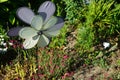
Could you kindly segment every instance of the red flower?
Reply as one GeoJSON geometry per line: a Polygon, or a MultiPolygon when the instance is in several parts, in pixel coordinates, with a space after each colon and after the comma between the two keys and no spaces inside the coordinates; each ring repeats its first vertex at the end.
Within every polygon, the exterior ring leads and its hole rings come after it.
{"type": "Polygon", "coordinates": [[[66,55],[64,55],[63,58],[66,59],[69,57],[66,55]]]}

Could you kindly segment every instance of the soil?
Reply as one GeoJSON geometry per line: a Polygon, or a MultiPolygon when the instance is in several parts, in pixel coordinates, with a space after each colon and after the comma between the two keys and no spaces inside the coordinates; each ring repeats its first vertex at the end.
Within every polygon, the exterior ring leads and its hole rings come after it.
{"type": "Polygon", "coordinates": [[[107,68],[103,68],[99,66],[87,65],[84,67],[83,66],[76,70],[73,76],[74,80],[114,80],[112,78],[113,76],[112,75],[116,74],[116,72],[120,71],[120,66],[117,65],[117,60],[120,59],[120,53],[119,55],[120,51],[120,50],[117,50],[116,53],[118,53],[114,56],[113,56],[110,58],[109,59],[110,63],[109,61],[109,67],[107,68]]]}
{"type": "MultiPolygon", "coordinates": [[[[115,73],[116,75],[116,72],[120,71],[120,66],[117,65],[117,62],[120,58],[120,48],[119,50],[118,45],[116,46],[117,45],[112,45],[110,49],[106,50],[106,53],[112,53],[112,56],[111,56],[105,60],[108,60],[108,64],[109,64],[108,68],[103,68],[100,66],[90,65],[86,65],[80,66],[82,65],[77,66],[77,68],[78,69],[73,69],[74,71],[74,73],[70,79],[71,80],[113,80],[112,78],[115,73]]],[[[73,51],[74,47],[77,42],[75,36],[77,35],[77,31],[72,31],[68,37],[67,36],[68,43],[65,48],[66,51],[68,52],[73,51]]],[[[72,67],[75,68],[76,68],[76,67],[72,67]]]]}

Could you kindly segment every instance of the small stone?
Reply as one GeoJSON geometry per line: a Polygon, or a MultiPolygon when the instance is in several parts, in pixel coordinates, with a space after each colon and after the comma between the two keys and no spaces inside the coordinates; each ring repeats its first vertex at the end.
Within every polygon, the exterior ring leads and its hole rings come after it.
{"type": "Polygon", "coordinates": [[[110,47],[110,43],[106,42],[103,42],[104,49],[105,49],[109,47],[110,47]]]}

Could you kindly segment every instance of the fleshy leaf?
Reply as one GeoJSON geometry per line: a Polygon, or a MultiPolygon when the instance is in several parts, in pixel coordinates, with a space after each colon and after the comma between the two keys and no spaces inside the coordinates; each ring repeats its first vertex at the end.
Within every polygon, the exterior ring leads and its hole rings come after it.
{"type": "Polygon", "coordinates": [[[54,31],[48,32],[50,31],[45,31],[42,33],[48,37],[50,37],[57,36],[60,32],[60,30],[56,30],[58,31],[54,31]]]}
{"type": "Polygon", "coordinates": [[[51,1],[47,1],[45,2],[39,7],[38,12],[41,16],[42,14],[42,16],[43,17],[45,24],[47,20],[53,15],[55,11],[55,7],[54,3],[51,2],[51,1]]]}
{"type": "Polygon", "coordinates": [[[47,30],[49,32],[60,30],[63,26],[64,25],[64,21],[61,17],[57,17],[57,19],[58,19],[56,24],[47,30]]]}
{"type": "Polygon", "coordinates": [[[27,39],[23,42],[23,46],[25,49],[29,49],[35,46],[37,43],[39,39],[39,36],[33,36],[37,38],[34,38],[32,37],[27,39]]]}
{"type": "Polygon", "coordinates": [[[43,24],[43,20],[41,16],[39,15],[38,15],[34,17],[31,23],[31,26],[37,30],[40,30],[41,29],[43,24]]]}
{"type": "Polygon", "coordinates": [[[50,18],[47,22],[42,29],[44,30],[49,28],[53,26],[57,23],[57,17],[54,17],[54,16],[50,18]]]}
{"type": "Polygon", "coordinates": [[[36,35],[37,35],[37,31],[34,29],[30,27],[26,27],[22,28],[19,32],[19,36],[24,39],[27,39],[36,35]]]}
{"type": "Polygon", "coordinates": [[[31,24],[31,22],[34,16],[34,12],[30,9],[26,7],[22,7],[18,9],[17,12],[18,17],[23,21],[28,24],[31,24]]]}
{"type": "Polygon", "coordinates": [[[38,42],[37,46],[40,47],[44,47],[48,45],[49,44],[49,40],[45,35],[41,35],[38,42]]]}
{"type": "Polygon", "coordinates": [[[23,28],[21,27],[13,27],[15,28],[11,28],[8,32],[8,34],[7,32],[8,36],[18,36],[19,35],[19,31],[23,28]]]}

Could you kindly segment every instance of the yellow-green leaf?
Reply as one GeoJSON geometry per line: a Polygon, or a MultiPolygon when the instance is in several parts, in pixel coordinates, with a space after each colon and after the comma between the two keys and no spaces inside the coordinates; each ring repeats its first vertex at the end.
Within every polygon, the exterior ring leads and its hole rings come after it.
{"type": "Polygon", "coordinates": [[[9,0],[0,0],[0,4],[1,3],[8,1],[9,0]]]}

